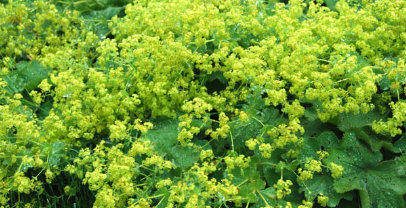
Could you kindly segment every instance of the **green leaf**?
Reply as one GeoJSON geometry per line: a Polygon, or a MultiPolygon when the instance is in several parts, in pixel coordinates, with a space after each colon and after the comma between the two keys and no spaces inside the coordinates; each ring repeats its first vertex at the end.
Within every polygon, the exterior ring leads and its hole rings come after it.
{"type": "Polygon", "coordinates": [[[375,111],[371,111],[366,114],[360,113],[361,114],[346,113],[340,114],[338,117],[338,121],[337,125],[340,130],[343,131],[347,131],[367,126],[371,126],[373,122],[385,118],[385,115],[381,115],[376,109],[375,111]]]}
{"type": "Polygon", "coordinates": [[[155,196],[162,195],[162,198],[161,196],[160,200],[156,206],[156,208],[164,208],[166,207],[168,203],[168,199],[170,195],[170,193],[168,189],[164,188],[161,188],[157,190],[154,194],[155,196]]]}
{"type": "Polygon", "coordinates": [[[154,121],[153,120],[154,128],[148,131],[144,136],[145,138],[150,140],[154,145],[154,149],[162,156],[164,156],[168,154],[173,146],[175,146],[178,142],[177,138],[178,132],[178,121],[176,120],[171,119],[167,118],[161,118],[154,121]]]}
{"type": "MultiPolygon", "coordinates": [[[[287,122],[287,119],[282,115],[278,109],[270,107],[265,108],[265,103],[261,96],[262,92],[261,88],[257,87],[253,87],[253,94],[249,95],[247,99],[247,104],[242,105],[242,110],[246,112],[248,116],[248,121],[244,122],[237,120],[230,123],[230,130],[231,132],[230,137],[232,136],[235,148],[235,151],[240,152],[238,153],[249,154],[246,150],[245,143],[246,140],[262,135],[269,129],[276,126],[287,122]]],[[[231,138],[228,138],[227,141],[231,141],[231,138]]]]}
{"type": "Polygon", "coordinates": [[[361,129],[355,129],[353,130],[358,138],[362,140],[368,144],[373,152],[379,152],[382,147],[393,152],[396,151],[391,142],[391,137],[387,136],[379,135],[374,132],[373,131],[370,127],[365,127],[361,129]]]}
{"type": "Polygon", "coordinates": [[[9,76],[4,77],[4,79],[7,83],[6,91],[13,94],[22,92],[24,89],[29,92],[34,89],[40,84],[42,80],[48,77],[48,71],[44,68],[36,61],[29,62],[21,62],[17,64],[17,70],[11,72],[9,76]]]}
{"type": "Polygon", "coordinates": [[[3,78],[5,82],[6,81],[7,82],[6,91],[13,94],[20,92],[22,92],[24,89],[24,80],[17,75],[16,73],[13,73],[8,76],[3,78]]]}
{"type": "Polygon", "coordinates": [[[50,101],[45,101],[47,102],[42,103],[40,108],[38,109],[37,114],[39,119],[41,120],[45,119],[48,115],[50,110],[52,109],[53,105],[54,104],[50,101]]]}
{"type": "Polygon", "coordinates": [[[122,12],[124,8],[122,7],[108,7],[101,10],[94,10],[87,12],[85,12],[81,14],[82,18],[84,18],[86,25],[89,30],[91,30],[100,37],[105,38],[106,35],[110,33],[110,30],[108,26],[108,20],[109,20],[113,17],[120,14],[120,12],[122,12]]]}
{"type": "Polygon", "coordinates": [[[314,120],[318,119],[318,116],[316,108],[313,106],[310,108],[306,108],[304,115],[307,120],[311,122],[312,121],[316,121],[314,120]]]}
{"type": "Polygon", "coordinates": [[[243,168],[235,169],[230,173],[234,176],[231,182],[235,185],[239,186],[240,191],[239,194],[243,199],[244,202],[248,202],[253,203],[257,202],[259,199],[257,195],[257,191],[264,189],[266,184],[264,180],[261,179],[261,176],[256,167],[252,167],[248,168],[243,168]]]}
{"type": "Polygon", "coordinates": [[[383,147],[393,152],[393,146],[391,142],[391,138],[386,136],[376,134],[371,128],[373,122],[379,120],[385,120],[386,116],[381,114],[376,110],[364,114],[360,113],[361,114],[354,114],[350,113],[346,114],[341,114],[338,116],[338,120],[337,124],[338,128],[342,131],[351,131],[351,130],[355,132],[357,137],[367,143],[375,153],[383,147]]]}
{"type": "Polygon", "coordinates": [[[210,74],[205,74],[201,75],[201,81],[204,86],[206,86],[208,94],[209,93],[218,92],[222,91],[226,88],[228,84],[228,80],[224,77],[223,72],[219,71],[215,71],[210,74]]]}
{"type": "Polygon", "coordinates": [[[333,148],[339,145],[339,142],[337,137],[333,132],[329,131],[326,131],[322,133],[317,137],[313,138],[314,137],[306,138],[304,139],[302,149],[298,156],[297,160],[303,163],[307,161],[309,157],[310,158],[314,159],[318,158],[317,151],[322,151],[320,150],[328,151],[333,148]]]}
{"type": "Polygon", "coordinates": [[[122,7],[109,7],[102,10],[95,10],[88,12],[82,13],[81,16],[86,19],[91,20],[108,20],[115,16],[119,14],[123,9],[122,7]]]}
{"type": "Polygon", "coordinates": [[[323,194],[323,195],[328,197],[328,199],[327,206],[332,207],[336,207],[339,203],[341,199],[351,200],[354,196],[354,192],[337,193],[334,189],[333,186],[333,179],[331,176],[323,175],[314,175],[314,177],[303,184],[299,190],[300,192],[304,192],[308,201],[313,201],[319,194],[323,194]]]}
{"type": "Polygon", "coordinates": [[[174,161],[174,164],[179,167],[183,169],[189,168],[189,167],[193,165],[193,163],[197,162],[199,158],[200,154],[195,148],[188,146],[184,147],[180,145],[177,145],[170,149],[170,159],[171,157],[174,161]]]}
{"type": "Polygon", "coordinates": [[[168,159],[173,161],[175,165],[183,169],[190,167],[194,163],[198,161],[200,154],[195,148],[188,146],[184,147],[178,144],[177,135],[178,137],[178,121],[168,118],[159,118],[154,124],[154,129],[148,131],[143,137],[153,142],[154,148],[158,153],[158,154],[168,159]]]}
{"type": "Polygon", "coordinates": [[[325,2],[328,8],[332,9],[330,10],[335,10],[335,6],[338,1],[339,0],[325,0],[325,2]]]}
{"type": "Polygon", "coordinates": [[[258,203],[255,204],[255,207],[263,207],[267,205],[268,204],[272,206],[274,206],[278,205],[278,201],[276,197],[276,189],[272,187],[269,187],[269,188],[262,190],[260,190],[258,194],[261,198],[258,203]],[[266,204],[265,202],[266,200],[266,204]]]}
{"type": "MultiPolygon", "coordinates": [[[[27,156],[28,158],[32,158],[33,156],[32,152],[30,150],[26,149],[25,149],[21,151],[16,155],[21,156],[27,156]]],[[[24,172],[25,172],[30,168],[34,167],[34,163],[32,162],[28,162],[30,163],[22,164],[21,165],[20,170],[24,172]]],[[[22,162],[21,158],[19,161],[20,162],[22,162]]]]}
{"type": "MultiPolygon", "coordinates": [[[[290,181],[295,182],[297,177],[295,172],[298,165],[298,161],[297,160],[289,162],[282,162],[280,158],[276,166],[274,165],[265,164],[263,167],[263,176],[269,186],[273,187],[282,176],[284,180],[292,180],[290,181]]],[[[299,188],[300,188],[297,183],[293,183],[293,184],[290,188],[292,192],[290,194],[283,198],[284,199],[278,202],[284,202],[283,200],[288,201],[292,203],[293,204],[300,204],[303,197],[299,192],[299,188]]]]}
{"type": "Polygon", "coordinates": [[[75,10],[82,12],[93,11],[98,10],[102,10],[106,8],[113,7],[121,7],[126,5],[132,2],[133,1],[127,0],[113,0],[115,1],[109,0],[94,0],[90,1],[79,1],[74,3],[76,4],[73,4],[75,10]]]}
{"type": "Polygon", "coordinates": [[[256,86],[252,87],[252,89],[253,93],[247,96],[247,104],[243,106],[244,111],[246,111],[252,114],[254,114],[259,110],[260,110],[264,109],[265,105],[265,101],[262,98],[262,94],[264,91],[261,87],[256,86]]]}
{"type": "Polygon", "coordinates": [[[60,162],[63,157],[66,156],[66,152],[65,148],[67,143],[58,141],[52,144],[51,151],[49,154],[48,163],[51,166],[55,166],[59,165],[60,162]]]}
{"type": "Polygon", "coordinates": [[[278,109],[267,107],[269,108],[265,108],[262,112],[259,112],[259,120],[266,125],[272,127],[274,127],[287,122],[287,119],[280,113],[278,109]]]}
{"type": "Polygon", "coordinates": [[[406,132],[399,140],[395,142],[394,147],[394,149],[393,147],[395,153],[401,153],[406,154],[406,132]]]}
{"type": "Polygon", "coordinates": [[[308,104],[312,104],[311,107],[306,108],[305,111],[304,116],[301,120],[301,124],[305,131],[303,136],[306,137],[315,137],[319,136],[322,132],[327,131],[333,131],[333,132],[337,130],[337,126],[336,125],[331,123],[332,122],[325,123],[327,122],[323,122],[318,118],[318,114],[317,112],[318,110],[322,110],[321,107],[321,103],[318,101],[308,101],[305,99],[303,99],[303,103],[308,104]]]}
{"type": "MultiPolygon", "coordinates": [[[[256,135],[260,134],[261,125],[256,121],[252,121],[248,123],[237,121],[230,124],[230,129],[231,133],[229,137],[233,137],[234,146],[236,151],[240,153],[247,153],[245,145],[245,141],[251,138],[256,137],[256,135]]],[[[231,140],[231,138],[227,138],[227,142],[231,140]]]]}
{"type": "Polygon", "coordinates": [[[272,187],[265,188],[267,189],[257,191],[257,196],[258,194],[259,200],[253,205],[248,207],[258,208],[262,208],[267,206],[280,207],[290,207],[287,202],[288,200],[292,207],[297,207],[300,205],[300,201],[299,203],[295,201],[291,201],[284,198],[278,200],[276,197],[276,189],[272,187]]]}
{"type": "Polygon", "coordinates": [[[337,207],[338,208],[351,208],[360,207],[359,202],[358,200],[350,200],[352,201],[346,200],[341,200],[337,207]]]}
{"type": "Polygon", "coordinates": [[[382,90],[385,91],[389,90],[391,86],[392,82],[388,79],[386,74],[382,76],[384,77],[379,81],[379,85],[382,90]]]}
{"type": "Polygon", "coordinates": [[[406,163],[403,163],[398,160],[382,161],[383,158],[380,152],[374,153],[359,142],[353,132],[344,133],[344,137],[339,147],[335,148],[330,151],[330,156],[324,160],[328,164],[331,162],[343,166],[344,169],[343,176],[334,180],[334,190],[339,193],[343,193],[355,190],[359,190],[363,208],[375,207],[398,208],[405,208],[405,203],[401,194],[406,194],[406,163]]]}
{"type": "Polygon", "coordinates": [[[237,23],[237,25],[233,25],[229,27],[230,41],[234,41],[236,42],[240,40],[241,39],[242,33],[240,29],[240,27],[237,23]]]}
{"type": "Polygon", "coordinates": [[[319,119],[316,119],[312,121],[305,119],[301,122],[302,127],[305,129],[304,135],[302,135],[306,138],[319,136],[322,132],[327,131],[332,131],[334,130],[330,124],[321,122],[319,119]]]}

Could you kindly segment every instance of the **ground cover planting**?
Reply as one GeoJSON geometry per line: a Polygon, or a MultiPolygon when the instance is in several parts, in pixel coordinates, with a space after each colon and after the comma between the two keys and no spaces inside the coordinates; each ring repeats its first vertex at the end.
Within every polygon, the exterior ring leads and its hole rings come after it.
{"type": "Polygon", "coordinates": [[[371,208],[405,208],[406,176],[406,0],[113,0],[51,0],[45,1],[0,0],[0,207],[148,208],[197,207],[308,208],[312,207],[371,208]]]}

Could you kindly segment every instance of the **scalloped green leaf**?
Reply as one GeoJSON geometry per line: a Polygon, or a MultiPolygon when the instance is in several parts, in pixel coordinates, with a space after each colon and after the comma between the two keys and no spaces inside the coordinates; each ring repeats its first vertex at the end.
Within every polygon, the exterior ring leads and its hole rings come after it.
{"type": "Polygon", "coordinates": [[[161,156],[165,156],[166,154],[170,152],[171,148],[177,144],[178,142],[177,138],[178,132],[178,121],[176,120],[165,118],[161,118],[153,122],[154,126],[154,128],[148,131],[144,136],[144,137],[148,139],[153,143],[154,147],[155,150],[158,151],[161,156]]]}
{"type": "MultiPolygon", "coordinates": [[[[283,199],[279,199],[279,201],[276,197],[276,189],[272,187],[269,187],[263,190],[257,191],[257,195],[258,195],[260,199],[259,198],[258,202],[251,206],[249,207],[258,208],[262,208],[267,206],[282,207],[286,207],[288,202],[283,199]]],[[[297,207],[301,204],[294,201],[289,201],[293,207],[297,207]]]]}
{"type": "Polygon", "coordinates": [[[156,196],[162,196],[159,203],[156,206],[156,208],[164,208],[166,207],[168,203],[168,199],[170,195],[170,193],[168,189],[166,188],[161,188],[157,190],[154,194],[156,196]]]}
{"type": "MultiPolygon", "coordinates": [[[[270,107],[266,108],[265,103],[261,96],[262,92],[262,89],[258,87],[253,87],[253,94],[249,95],[247,99],[247,103],[242,106],[242,110],[246,112],[248,116],[248,121],[244,122],[237,120],[233,121],[230,125],[231,136],[233,137],[234,147],[235,145],[235,151],[242,153],[247,153],[245,145],[245,141],[251,138],[254,138],[259,135],[263,135],[269,129],[276,126],[287,122],[287,119],[282,115],[278,109],[270,107]]],[[[231,137],[227,139],[231,142],[231,137]]]]}
{"type": "Polygon", "coordinates": [[[248,123],[237,121],[236,122],[231,124],[230,127],[230,131],[231,133],[227,141],[233,140],[235,151],[243,153],[246,152],[245,141],[251,138],[255,137],[260,133],[261,125],[256,121],[252,121],[248,123]],[[232,136],[233,138],[230,137],[232,136]]]}
{"type": "Polygon", "coordinates": [[[335,6],[338,1],[339,0],[325,0],[325,2],[328,8],[332,9],[330,10],[335,10],[335,6]]]}
{"type": "Polygon", "coordinates": [[[298,156],[297,160],[301,162],[306,162],[308,158],[312,158],[314,159],[318,158],[317,151],[322,151],[320,150],[328,151],[333,148],[339,145],[339,142],[337,137],[333,132],[329,131],[324,131],[317,137],[312,137],[306,138],[304,139],[302,149],[298,156]]]}
{"type": "Polygon", "coordinates": [[[361,113],[360,114],[346,113],[340,114],[338,117],[338,121],[337,125],[340,130],[343,131],[347,131],[367,126],[371,126],[373,122],[374,121],[382,119],[385,119],[385,115],[380,114],[376,109],[375,111],[371,111],[365,114],[361,113]]]}
{"type": "Polygon", "coordinates": [[[239,190],[239,195],[242,197],[244,202],[247,202],[254,203],[260,200],[259,199],[257,195],[257,191],[264,189],[266,185],[265,181],[261,179],[261,175],[255,167],[250,167],[252,168],[243,168],[235,169],[230,173],[234,175],[232,182],[233,184],[239,186],[240,192],[239,190]]]}
{"type": "Polygon", "coordinates": [[[230,129],[231,133],[227,141],[231,141],[231,137],[232,135],[234,144],[235,148],[235,151],[243,153],[247,151],[246,150],[245,141],[251,138],[254,138],[259,135],[263,135],[269,129],[278,125],[286,122],[286,117],[285,119],[281,113],[277,109],[273,108],[267,108],[262,111],[256,109],[256,105],[260,105],[258,100],[256,101],[251,100],[251,105],[244,106],[243,110],[245,110],[249,116],[248,122],[242,122],[238,120],[234,121],[235,122],[230,123],[230,129]],[[264,124],[264,126],[261,125],[264,124]]]}
{"type": "Polygon", "coordinates": [[[376,134],[371,128],[373,122],[379,120],[385,120],[386,116],[387,115],[383,115],[376,110],[364,114],[360,113],[361,114],[357,114],[347,113],[338,115],[338,120],[337,124],[338,128],[342,131],[354,131],[357,137],[367,143],[371,148],[374,152],[378,152],[383,147],[391,151],[394,151],[393,146],[391,142],[391,138],[387,136],[381,135],[376,134]]]}
{"type": "Polygon", "coordinates": [[[360,194],[362,205],[365,208],[379,207],[394,208],[402,208],[406,207],[402,194],[406,194],[406,163],[400,162],[401,160],[382,161],[383,157],[380,152],[374,153],[358,141],[354,132],[346,132],[339,147],[335,148],[330,151],[330,156],[324,160],[328,164],[331,162],[340,165],[344,168],[343,176],[334,180],[334,190],[340,193],[348,192],[354,190],[358,190],[360,194]]]}
{"type": "Polygon", "coordinates": [[[406,154],[406,134],[403,134],[403,135],[399,140],[394,143],[394,152],[397,153],[401,153],[406,154]]]}
{"type": "Polygon", "coordinates": [[[196,162],[199,160],[200,153],[195,148],[191,147],[188,146],[184,147],[180,145],[176,145],[170,149],[170,159],[171,157],[174,161],[174,164],[179,167],[183,169],[189,168],[191,166],[196,162]]]}
{"type": "Polygon", "coordinates": [[[35,61],[28,62],[21,62],[17,64],[17,70],[12,71],[11,74],[3,78],[7,83],[6,91],[13,94],[22,92],[24,90],[30,91],[36,88],[40,84],[42,80],[48,77],[48,72],[39,62],[35,61]]]}
{"type": "Polygon", "coordinates": [[[66,151],[65,146],[66,148],[66,143],[64,142],[56,141],[58,142],[54,142],[51,147],[51,151],[49,154],[48,160],[48,164],[51,166],[52,166],[56,165],[54,166],[61,165],[59,164],[63,157],[66,156],[66,151]]]}
{"type": "Polygon", "coordinates": [[[313,201],[319,194],[323,194],[323,195],[328,197],[327,207],[335,207],[339,204],[342,199],[351,200],[352,200],[354,196],[354,192],[337,193],[334,189],[333,187],[334,181],[332,177],[327,175],[314,175],[314,177],[304,183],[299,190],[300,192],[304,192],[306,197],[308,201],[313,201]]]}
{"type": "MultiPolygon", "coordinates": [[[[297,160],[292,161],[287,163],[283,162],[279,158],[279,162],[275,165],[277,166],[266,163],[262,163],[263,165],[263,175],[268,185],[272,186],[277,183],[277,182],[283,175],[283,179],[286,180],[296,181],[297,176],[295,172],[299,164],[297,160]]],[[[300,204],[303,197],[300,193],[299,190],[300,188],[297,183],[293,183],[293,184],[290,188],[292,193],[286,196],[281,200],[278,202],[284,202],[283,200],[291,202],[293,204],[297,204],[297,206],[300,204]]]]}
{"type": "Polygon", "coordinates": [[[113,7],[109,7],[99,10],[93,10],[82,13],[81,15],[84,19],[87,24],[88,30],[94,31],[99,37],[104,38],[105,38],[106,35],[110,33],[110,30],[108,26],[108,20],[109,20],[113,17],[120,14],[124,9],[124,7],[119,7],[111,6],[113,7]]]}
{"type": "Polygon", "coordinates": [[[148,131],[144,136],[144,138],[149,139],[153,144],[154,148],[158,153],[160,155],[168,159],[173,161],[176,166],[184,169],[190,167],[194,163],[198,161],[199,157],[199,152],[195,148],[187,146],[184,147],[179,144],[177,139],[178,133],[178,121],[168,118],[160,118],[154,122],[154,128],[148,131]]]}
{"type": "MultiPolygon", "coordinates": [[[[19,163],[21,164],[20,166],[20,170],[24,172],[25,172],[30,168],[34,167],[34,163],[32,162],[30,162],[23,164],[21,159],[19,159],[19,163]]],[[[16,155],[21,156],[25,156],[29,158],[32,158],[33,156],[32,152],[30,150],[26,149],[21,151],[16,155]]]]}
{"type": "Polygon", "coordinates": [[[372,151],[375,152],[379,152],[381,148],[384,148],[393,152],[396,151],[391,142],[392,138],[388,136],[380,135],[376,134],[370,127],[365,127],[361,129],[355,129],[353,130],[358,138],[362,140],[369,145],[372,151]]]}

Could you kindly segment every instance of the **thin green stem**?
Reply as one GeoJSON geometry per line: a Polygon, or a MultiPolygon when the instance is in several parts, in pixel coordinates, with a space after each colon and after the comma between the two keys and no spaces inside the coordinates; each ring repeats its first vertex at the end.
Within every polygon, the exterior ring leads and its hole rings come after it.
{"type": "Polygon", "coordinates": [[[254,116],[249,116],[252,118],[262,125],[263,128],[265,126],[263,122],[258,119],[254,116]]]}
{"type": "Polygon", "coordinates": [[[259,191],[260,190],[256,190],[257,192],[265,203],[268,208],[270,206],[264,197],[259,191]]]}

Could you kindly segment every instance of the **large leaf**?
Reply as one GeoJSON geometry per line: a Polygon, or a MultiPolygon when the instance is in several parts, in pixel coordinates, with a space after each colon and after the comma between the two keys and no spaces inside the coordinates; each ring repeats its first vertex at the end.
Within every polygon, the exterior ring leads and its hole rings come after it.
{"type": "Polygon", "coordinates": [[[90,1],[80,1],[76,2],[72,5],[74,8],[76,10],[80,12],[84,12],[102,10],[111,7],[122,7],[133,1],[129,0],[113,0],[115,1],[109,0],[94,0],[90,1]]]}
{"type": "Polygon", "coordinates": [[[210,74],[202,74],[201,76],[202,81],[201,82],[206,86],[207,90],[207,92],[211,93],[215,92],[219,92],[223,90],[227,87],[228,83],[228,81],[224,76],[223,72],[219,71],[215,71],[210,74]]]}
{"type": "Polygon", "coordinates": [[[338,1],[339,0],[325,0],[325,2],[326,6],[332,10],[335,10],[335,6],[338,1]]]}
{"type": "Polygon", "coordinates": [[[346,114],[340,114],[338,117],[338,121],[337,125],[340,130],[345,132],[346,131],[351,131],[351,130],[355,132],[357,137],[367,143],[371,148],[374,152],[378,152],[383,147],[391,151],[394,151],[393,146],[391,142],[391,137],[387,136],[381,135],[376,134],[371,128],[373,122],[381,119],[385,120],[385,115],[380,114],[377,110],[366,113],[368,114],[354,114],[350,113],[346,114]]]}
{"type": "Polygon", "coordinates": [[[342,131],[347,131],[367,126],[371,126],[373,122],[385,118],[385,115],[381,115],[376,109],[375,111],[371,111],[365,114],[361,113],[357,114],[349,113],[344,113],[339,115],[338,118],[338,125],[337,123],[338,128],[342,131]]]}
{"type": "Polygon", "coordinates": [[[379,152],[382,147],[393,152],[396,151],[391,142],[391,137],[387,136],[379,135],[373,132],[373,130],[369,127],[365,127],[361,129],[357,129],[353,130],[357,137],[358,138],[362,140],[369,145],[372,151],[375,152],[379,152]]]}
{"type": "Polygon", "coordinates": [[[123,9],[123,7],[107,7],[107,8],[100,10],[95,10],[83,13],[82,16],[84,18],[88,20],[104,20],[106,21],[119,14],[123,9]]]}
{"type": "Polygon", "coordinates": [[[156,208],[164,208],[166,207],[168,203],[168,199],[170,195],[170,193],[168,189],[164,188],[161,188],[157,190],[154,195],[156,196],[161,195],[162,195],[162,196],[159,203],[156,206],[156,208]]]}
{"type": "Polygon", "coordinates": [[[94,10],[87,12],[82,13],[81,15],[84,19],[85,22],[88,29],[92,31],[100,37],[104,39],[106,35],[110,33],[110,30],[108,26],[108,20],[109,20],[113,17],[120,14],[123,11],[124,7],[108,7],[101,10],[94,10]]]}
{"type": "Polygon", "coordinates": [[[294,207],[298,207],[300,204],[300,202],[292,201],[285,199],[286,198],[281,199],[277,199],[276,194],[276,189],[272,187],[269,187],[263,190],[257,191],[257,195],[258,194],[260,199],[255,204],[251,206],[251,203],[249,207],[257,208],[261,208],[269,206],[278,207],[289,207],[287,201],[294,207]]]}
{"type": "Polygon", "coordinates": [[[308,158],[317,159],[318,157],[317,151],[322,151],[320,150],[328,151],[333,148],[339,145],[339,142],[337,137],[333,132],[329,131],[326,131],[322,133],[317,137],[313,138],[314,137],[306,138],[304,139],[302,149],[297,158],[300,162],[306,162],[308,158]]]}
{"type": "Polygon", "coordinates": [[[193,147],[187,146],[183,147],[182,145],[177,145],[172,148],[171,147],[170,154],[171,158],[174,160],[174,164],[179,167],[183,169],[185,169],[193,165],[193,163],[197,162],[199,159],[200,153],[193,147]]]}
{"type": "Polygon", "coordinates": [[[261,125],[256,121],[253,120],[248,123],[244,122],[237,121],[230,124],[230,131],[231,133],[227,141],[233,140],[234,146],[236,151],[240,153],[249,153],[246,151],[245,142],[247,140],[256,137],[256,135],[260,134],[261,125]]]}
{"type": "MultiPolygon", "coordinates": [[[[281,177],[285,180],[296,181],[297,176],[295,172],[299,164],[300,163],[296,160],[289,162],[284,162],[280,161],[283,159],[280,159],[278,163],[276,165],[272,165],[265,163],[263,166],[263,175],[265,179],[269,186],[273,187],[281,177]]],[[[283,198],[283,200],[291,202],[294,204],[300,204],[303,197],[301,193],[299,191],[300,188],[297,183],[293,183],[293,184],[294,185],[290,186],[291,192],[291,193],[283,198]]]]}
{"type": "Polygon", "coordinates": [[[331,150],[329,157],[324,160],[328,163],[333,162],[344,167],[343,177],[335,179],[334,184],[334,190],[339,193],[343,193],[355,190],[359,191],[363,208],[373,208],[377,207],[394,208],[402,208],[406,207],[402,195],[406,193],[406,164],[400,160],[381,161],[383,158],[380,152],[375,153],[371,151],[359,142],[353,132],[349,132],[345,134],[340,146],[331,150]]]}
{"type": "Polygon", "coordinates": [[[406,132],[399,140],[395,142],[394,147],[394,152],[397,153],[401,153],[406,154],[406,132]]]}
{"type": "Polygon", "coordinates": [[[179,167],[184,169],[190,167],[194,163],[198,161],[199,157],[199,152],[193,147],[186,146],[184,147],[179,144],[177,139],[178,133],[178,121],[168,118],[163,118],[154,123],[154,129],[148,131],[144,137],[148,139],[153,142],[154,148],[158,153],[159,155],[164,156],[168,159],[173,161],[175,165],[179,167]]]}
{"type": "Polygon", "coordinates": [[[302,98],[301,103],[305,105],[310,105],[311,103],[311,107],[306,107],[304,115],[300,120],[301,122],[301,126],[303,127],[305,131],[303,136],[306,137],[315,137],[319,136],[322,132],[327,131],[336,131],[338,127],[334,124],[327,122],[322,122],[318,117],[318,110],[322,110],[320,101],[310,101],[302,98]]]}
{"type": "Polygon", "coordinates": [[[247,99],[247,103],[242,106],[242,110],[246,112],[248,116],[248,120],[244,122],[238,121],[240,120],[235,120],[229,124],[232,138],[229,138],[228,141],[232,141],[230,140],[233,139],[235,150],[240,153],[246,153],[245,141],[251,138],[254,138],[258,136],[262,136],[266,135],[266,131],[283,123],[287,123],[287,119],[282,115],[278,109],[270,107],[265,107],[265,103],[262,97],[262,89],[258,87],[253,87],[253,94],[249,95],[247,99]]]}
{"type": "MultiPolygon", "coordinates": [[[[230,129],[231,133],[228,139],[230,142],[232,138],[235,147],[235,151],[242,153],[246,153],[245,141],[251,138],[254,138],[258,136],[265,135],[266,131],[278,125],[286,122],[286,118],[283,117],[277,109],[273,108],[267,108],[262,111],[254,109],[257,107],[251,106],[243,106],[250,118],[246,122],[236,121],[230,123],[230,129]]],[[[259,103],[255,102],[256,104],[252,103],[252,105],[256,105],[259,103]]]]}
{"type": "Polygon", "coordinates": [[[247,96],[247,104],[243,106],[244,111],[246,111],[252,114],[254,114],[259,110],[260,110],[264,109],[265,105],[265,101],[262,98],[262,94],[264,93],[264,89],[260,88],[262,87],[254,86],[252,89],[253,93],[247,96]]]}
{"type": "Polygon", "coordinates": [[[36,88],[40,84],[42,80],[48,77],[48,71],[44,68],[36,61],[29,62],[20,62],[17,66],[17,70],[11,72],[11,74],[3,78],[7,83],[6,91],[13,94],[22,92],[24,90],[30,91],[36,88]]]}
{"type": "Polygon", "coordinates": [[[307,200],[312,201],[320,194],[322,194],[328,198],[327,206],[332,207],[336,207],[339,203],[341,199],[351,200],[354,196],[354,192],[337,193],[334,189],[333,186],[334,182],[332,177],[327,175],[313,175],[315,176],[311,179],[305,182],[303,186],[300,189],[301,192],[305,192],[305,193],[307,200]]]}
{"type": "Polygon", "coordinates": [[[264,189],[266,184],[264,180],[261,179],[261,175],[259,171],[258,171],[256,167],[252,167],[248,168],[239,168],[235,169],[230,173],[234,176],[231,182],[235,185],[239,186],[240,192],[239,190],[239,194],[243,199],[243,201],[253,203],[255,203],[260,200],[257,194],[257,191],[264,189]]]}
{"type": "Polygon", "coordinates": [[[178,122],[179,121],[166,118],[162,118],[152,123],[154,124],[154,128],[148,131],[144,136],[146,138],[153,142],[154,146],[154,148],[161,156],[165,156],[166,154],[170,152],[171,148],[177,144],[178,142],[177,138],[178,132],[178,122]]]}
{"type": "MultiPolygon", "coordinates": [[[[30,168],[34,167],[34,163],[33,162],[23,163],[22,164],[22,160],[18,162],[21,162],[20,170],[24,172],[25,172],[30,168]]],[[[24,156],[29,157],[27,158],[33,157],[32,152],[30,150],[26,149],[25,149],[21,151],[16,154],[21,157],[24,156]]]]}
{"type": "Polygon", "coordinates": [[[49,113],[53,106],[53,103],[51,101],[47,101],[43,103],[42,103],[39,109],[38,110],[37,114],[39,119],[42,120],[47,117],[49,113]]]}
{"type": "Polygon", "coordinates": [[[51,147],[51,151],[49,152],[48,159],[48,164],[51,166],[58,166],[60,162],[66,155],[66,151],[65,146],[66,148],[66,143],[58,141],[56,142],[54,142],[51,147]]]}

